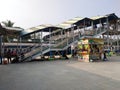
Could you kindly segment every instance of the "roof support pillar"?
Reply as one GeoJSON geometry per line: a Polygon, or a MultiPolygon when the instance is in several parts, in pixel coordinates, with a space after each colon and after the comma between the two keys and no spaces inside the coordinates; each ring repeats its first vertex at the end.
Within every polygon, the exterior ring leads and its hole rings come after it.
{"type": "Polygon", "coordinates": [[[67,47],[68,45],[68,40],[69,36],[68,38],[68,33],[66,33],[67,43],[67,47]]]}
{"type": "Polygon", "coordinates": [[[119,50],[119,35],[117,33],[117,50],[119,50]]]}
{"type": "Polygon", "coordinates": [[[84,31],[84,36],[87,36],[85,35],[85,31],[86,25],[85,27],[86,23],[84,18],[84,27],[83,25],[84,29],[83,33],[84,31]]]}
{"type": "Polygon", "coordinates": [[[50,36],[49,41],[49,45],[50,53],[49,54],[51,58],[52,56],[51,45],[51,28],[49,28],[49,35],[50,33],[49,38],[50,36]]]}
{"type": "Polygon", "coordinates": [[[73,36],[73,42],[74,40],[74,25],[75,24],[71,25],[71,30],[72,34],[71,32],[72,35],[70,36],[73,36]]]}
{"type": "Polygon", "coordinates": [[[61,29],[61,42],[63,39],[63,29],[61,29]]]}
{"type": "Polygon", "coordinates": [[[34,35],[34,43],[35,45],[36,34],[35,32],[34,35]]]}
{"type": "Polygon", "coordinates": [[[2,63],[3,51],[4,51],[2,47],[3,47],[3,37],[4,36],[0,35],[0,53],[1,65],[2,63]]]}
{"type": "Polygon", "coordinates": [[[102,31],[102,24],[101,19],[99,20],[100,26],[100,34],[102,31]]]}
{"type": "Polygon", "coordinates": [[[92,34],[94,34],[94,24],[92,20],[91,22],[92,30],[92,34]]]}
{"type": "Polygon", "coordinates": [[[81,35],[80,28],[78,25],[77,27],[79,38],[80,40],[81,35]]]}
{"type": "Polygon", "coordinates": [[[107,16],[106,20],[107,28],[107,45],[109,50],[110,48],[109,42],[110,44],[109,35],[109,21],[107,16]]]}
{"type": "Polygon", "coordinates": [[[43,35],[41,34],[43,34],[41,30],[40,36],[40,40],[41,52],[41,57],[42,55],[42,51],[43,49],[42,44],[42,40],[43,42],[42,37],[43,35]]]}
{"type": "Polygon", "coordinates": [[[91,22],[92,30],[94,29],[94,25],[93,21],[91,22]]]}

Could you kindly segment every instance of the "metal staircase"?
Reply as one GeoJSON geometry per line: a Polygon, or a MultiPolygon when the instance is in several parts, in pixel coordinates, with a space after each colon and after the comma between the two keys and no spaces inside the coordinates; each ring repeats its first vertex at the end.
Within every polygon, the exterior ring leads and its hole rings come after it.
{"type": "Polygon", "coordinates": [[[58,50],[56,51],[63,50],[64,50],[71,46],[73,44],[78,42],[78,40],[86,37],[93,37],[93,38],[97,37],[97,36],[102,34],[106,32],[108,30],[104,28],[105,29],[99,28],[98,30],[94,31],[93,30],[85,31],[83,35],[79,35],[79,34],[68,37],[67,37],[63,40],[60,42],[56,43],[56,44],[51,46],[49,45],[45,46],[41,45],[36,45],[38,46],[33,47],[31,51],[27,53],[25,53],[23,58],[21,58],[21,61],[30,61],[36,57],[44,54],[52,50],[58,50]]]}

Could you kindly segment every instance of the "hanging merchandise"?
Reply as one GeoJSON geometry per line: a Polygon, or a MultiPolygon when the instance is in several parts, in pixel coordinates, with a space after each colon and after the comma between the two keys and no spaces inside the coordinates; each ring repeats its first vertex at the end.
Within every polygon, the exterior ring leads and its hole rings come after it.
{"type": "Polygon", "coordinates": [[[80,40],[78,43],[78,60],[81,61],[87,62],[94,61],[102,60],[103,54],[104,53],[103,50],[104,43],[103,39],[93,38],[87,38],[80,40]]]}

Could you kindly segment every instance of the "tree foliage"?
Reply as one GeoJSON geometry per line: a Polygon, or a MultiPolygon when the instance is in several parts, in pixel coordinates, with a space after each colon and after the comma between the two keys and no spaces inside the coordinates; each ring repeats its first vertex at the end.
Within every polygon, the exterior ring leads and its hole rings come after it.
{"type": "Polygon", "coordinates": [[[15,23],[9,20],[6,21],[3,21],[2,24],[7,27],[13,27],[14,24],[15,23]]]}

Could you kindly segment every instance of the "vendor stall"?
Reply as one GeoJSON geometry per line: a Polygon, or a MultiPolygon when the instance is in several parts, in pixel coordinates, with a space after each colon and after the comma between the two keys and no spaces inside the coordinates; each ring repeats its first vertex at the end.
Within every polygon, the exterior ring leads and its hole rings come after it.
{"type": "Polygon", "coordinates": [[[84,38],[86,39],[81,39],[78,43],[78,60],[81,61],[88,62],[92,61],[90,62],[95,61],[102,60],[104,56],[104,49],[103,51],[104,45],[104,40],[103,39],[93,38],[84,38]]]}

